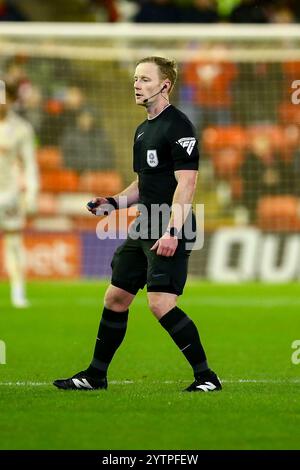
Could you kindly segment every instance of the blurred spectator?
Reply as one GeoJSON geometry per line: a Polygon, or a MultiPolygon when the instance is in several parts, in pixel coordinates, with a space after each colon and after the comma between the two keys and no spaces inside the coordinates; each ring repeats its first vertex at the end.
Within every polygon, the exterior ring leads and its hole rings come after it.
{"type": "Polygon", "coordinates": [[[170,0],[147,0],[146,2],[141,4],[138,13],[134,16],[134,21],[140,23],[176,23],[180,22],[180,9],[170,0]]]}
{"type": "Polygon", "coordinates": [[[0,21],[26,21],[29,19],[19,10],[14,1],[10,0],[0,0],[0,21]]]}
{"type": "Polygon", "coordinates": [[[191,5],[185,8],[182,8],[181,21],[185,23],[213,23],[219,21],[219,17],[217,11],[217,6],[215,0],[193,0],[191,5]]]}
{"type": "Polygon", "coordinates": [[[256,136],[251,144],[250,150],[247,154],[241,169],[241,174],[243,182],[243,191],[242,202],[249,211],[250,221],[254,221],[256,211],[257,203],[260,197],[268,195],[273,195],[294,194],[294,188],[292,183],[293,179],[293,168],[289,162],[284,162],[280,157],[272,148],[272,142],[268,136],[260,134],[256,136]]]}
{"type": "Polygon", "coordinates": [[[36,135],[39,135],[41,128],[43,116],[42,101],[42,95],[41,91],[39,87],[31,84],[28,84],[21,87],[19,91],[19,105],[17,110],[19,114],[30,122],[33,127],[35,131],[36,135]]]}
{"type": "Polygon", "coordinates": [[[114,157],[111,146],[103,129],[96,124],[95,117],[91,110],[85,109],[80,112],[76,118],[75,127],[69,124],[64,131],[61,140],[61,145],[63,153],[64,167],[82,172],[86,170],[100,170],[114,168],[114,157]]]}
{"type": "Polygon", "coordinates": [[[65,93],[62,99],[49,99],[45,105],[45,113],[42,125],[41,126],[41,141],[42,145],[58,145],[65,128],[69,127],[76,128],[76,120],[78,115],[86,106],[86,99],[82,88],[75,86],[69,86],[65,91],[65,93]]]}
{"type": "Polygon", "coordinates": [[[236,6],[232,11],[230,17],[230,21],[234,23],[268,23],[269,21],[268,15],[266,9],[266,4],[267,4],[266,0],[259,0],[261,1],[253,0],[242,0],[240,5],[236,6]]]}
{"type": "Polygon", "coordinates": [[[16,88],[19,93],[19,88],[30,83],[30,79],[27,72],[26,67],[27,57],[22,55],[17,55],[9,58],[6,62],[4,66],[4,77],[6,83],[10,86],[16,88]]]}
{"type": "Polygon", "coordinates": [[[216,0],[218,7],[218,12],[220,16],[220,17],[225,18],[227,19],[230,15],[232,11],[236,6],[240,4],[241,0],[216,0]]]}
{"type": "Polygon", "coordinates": [[[118,3],[118,7],[119,21],[124,22],[132,22],[139,9],[139,5],[136,0],[119,0],[118,3]]]}
{"type": "Polygon", "coordinates": [[[70,126],[75,125],[76,119],[80,111],[85,108],[86,104],[86,99],[83,89],[78,86],[69,86],[66,91],[64,99],[65,112],[64,113],[64,118],[66,126],[70,126]]]}
{"type": "Polygon", "coordinates": [[[28,56],[24,55],[18,55],[9,59],[5,64],[4,79],[7,85],[14,88],[17,94],[16,100],[14,108],[17,113],[30,122],[35,131],[36,135],[39,133],[42,119],[42,93],[39,87],[33,84],[27,72],[27,63],[29,60],[28,56]]]}
{"type": "Polygon", "coordinates": [[[183,68],[182,87],[180,91],[180,109],[187,114],[190,119],[201,131],[205,125],[229,125],[232,121],[231,109],[232,101],[232,92],[233,80],[236,78],[237,70],[235,65],[223,59],[223,50],[222,46],[213,46],[211,55],[217,57],[209,61],[199,59],[189,63],[183,68]]]}
{"type": "Polygon", "coordinates": [[[270,21],[273,23],[288,24],[296,22],[296,17],[291,8],[288,7],[288,5],[281,4],[277,5],[275,4],[272,9],[271,7],[270,17],[270,21]]]}
{"type": "Polygon", "coordinates": [[[61,134],[63,130],[64,122],[63,113],[64,109],[63,106],[63,102],[58,100],[53,99],[49,99],[44,103],[43,112],[43,117],[41,125],[40,134],[40,143],[45,146],[50,145],[57,146],[61,134]]]}
{"type": "MultiPolygon", "coordinates": [[[[70,59],[58,57],[53,57],[49,60],[41,57],[29,57],[26,65],[26,69],[31,81],[40,87],[45,97],[48,98],[48,97],[62,99],[65,92],[66,88],[72,85],[76,86],[82,83],[79,77],[78,71],[70,59]]],[[[47,46],[52,47],[50,46],[55,44],[47,38],[47,46]]]]}
{"type": "Polygon", "coordinates": [[[116,2],[116,0],[88,0],[91,6],[95,11],[98,22],[101,18],[101,21],[110,22],[117,22],[119,19],[119,14],[116,2]]]}

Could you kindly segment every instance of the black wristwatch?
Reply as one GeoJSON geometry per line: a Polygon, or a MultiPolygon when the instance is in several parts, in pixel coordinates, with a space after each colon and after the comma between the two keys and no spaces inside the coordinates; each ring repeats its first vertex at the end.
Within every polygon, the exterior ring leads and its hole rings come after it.
{"type": "Polygon", "coordinates": [[[118,204],[117,200],[113,197],[106,197],[107,200],[109,204],[113,206],[116,211],[118,208],[118,204]]]}
{"type": "Polygon", "coordinates": [[[165,232],[170,233],[168,234],[172,237],[177,237],[178,235],[178,231],[176,227],[171,227],[165,232]]]}

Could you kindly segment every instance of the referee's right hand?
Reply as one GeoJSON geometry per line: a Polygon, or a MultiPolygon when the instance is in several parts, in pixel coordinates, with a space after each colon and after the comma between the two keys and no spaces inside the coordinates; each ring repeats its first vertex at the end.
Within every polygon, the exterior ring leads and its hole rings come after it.
{"type": "Polygon", "coordinates": [[[87,203],[86,207],[88,211],[95,215],[108,215],[109,212],[107,206],[109,204],[106,198],[104,197],[96,197],[87,203]]]}

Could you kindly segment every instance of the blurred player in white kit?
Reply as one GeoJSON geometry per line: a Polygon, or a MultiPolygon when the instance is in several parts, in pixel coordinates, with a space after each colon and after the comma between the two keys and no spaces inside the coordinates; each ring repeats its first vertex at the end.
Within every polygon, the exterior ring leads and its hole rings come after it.
{"type": "Polygon", "coordinates": [[[5,94],[5,103],[0,104],[0,231],[3,235],[4,261],[6,270],[9,277],[11,290],[11,301],[14,306],[20,308],[28,307],[29,303],[26,296],[24,252],[22,234],[25,224],[25,218],[27,214],[33,214],[36,210],[39,185],[38,171],[36,159],[34,131],[30,123],[15,113],[12,108],[16,97],[16,90],[11,87],[6,87],[5,94]]]}

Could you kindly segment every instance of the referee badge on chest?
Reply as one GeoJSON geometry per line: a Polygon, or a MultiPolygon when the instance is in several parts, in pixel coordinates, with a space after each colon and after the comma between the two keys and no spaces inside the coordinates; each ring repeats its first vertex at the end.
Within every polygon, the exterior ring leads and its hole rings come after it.
{"type": "Polygon", "coordinates": [[[150,167],[155,167],[157,166],[159,162],[158,163],[157,151],[155,150],[147,150],[147,162],[150,167]]]}

